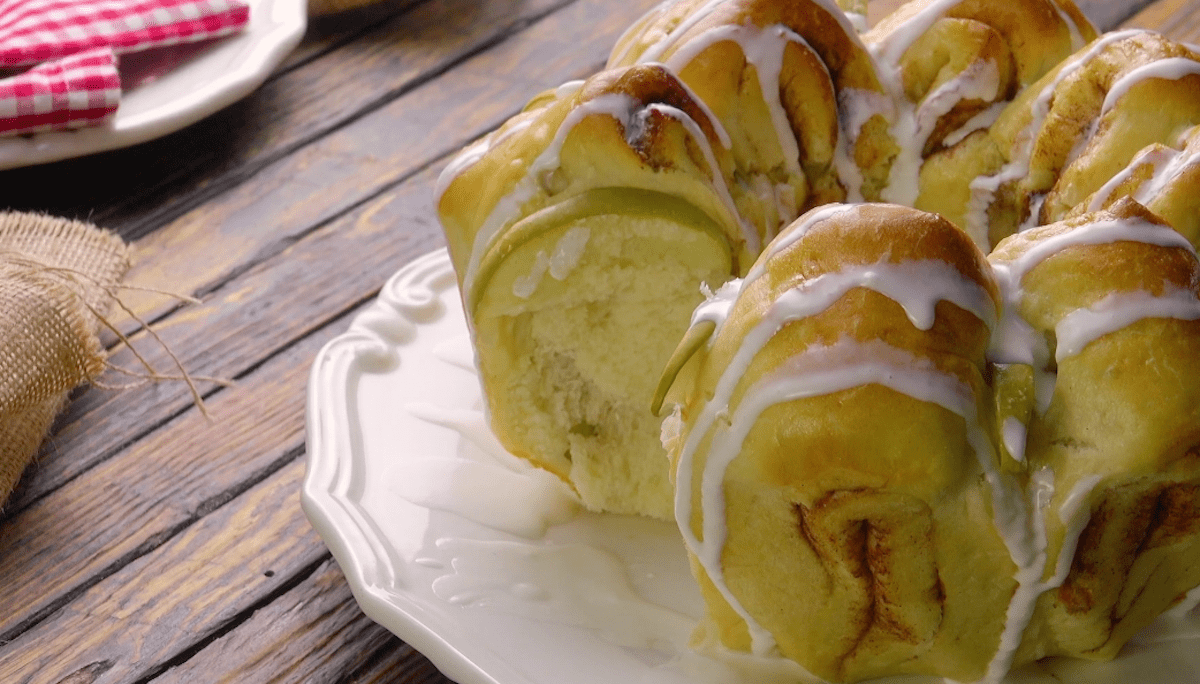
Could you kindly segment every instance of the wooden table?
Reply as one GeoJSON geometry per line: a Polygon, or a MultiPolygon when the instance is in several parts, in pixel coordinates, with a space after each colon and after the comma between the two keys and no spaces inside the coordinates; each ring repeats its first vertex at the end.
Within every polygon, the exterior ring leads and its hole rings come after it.
{"type": "MultiPolygon", "coordinates": [[[[535,92],[596,71],[619,32],[658,0],[391,0],[360,11],[312,21],[302,44],[254,95],[183,131],[130,149],[0,174],[0,205],[83,218],[115,231],[137,247],[129,284],[200,297],[199,306],[136,290],[124,297],[193,375],[229,379],[231,386],[199,382],[209,416],[202,414],[182,381],[159,381],[121,390],[92,388],[77,394],[0,519],[0,682],[447,682],[427,660],[361,614],[335,561],[300,511],[298,494],[305,466],[304,385],[318,348],[342,331],[395,269],[444,243],[432,211],[433,181],[452,153],[517,111],[535,92]]],[[[1126,22],[1200,43],[1200,9],[1182,0],[1161,0],[1126,22]]],[[[172,372],[172,361],[143,330],[133,342],[159,371],[172,372]]],[[[125,367],[139,366],[127,348],[116,346],[112,362],[125,367]]],[[[127,381],[111,372],[105,383],[127,381]]]]}

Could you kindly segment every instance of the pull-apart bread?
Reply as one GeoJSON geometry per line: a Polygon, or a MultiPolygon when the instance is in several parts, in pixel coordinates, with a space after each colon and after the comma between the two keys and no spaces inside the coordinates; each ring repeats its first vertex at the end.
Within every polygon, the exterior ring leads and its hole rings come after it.
{"type": "Polygon", "coordinates": [[[1200,53],[1148,31],[1099,34],[1069,0],[913,0],[869,30],[830,0],[674,0],[655,7],[620,37],[603,72],[544,93],[452,161],[438,184],[438,210],[459,284],[492,429],[509,451],[561,476],[593,511],[640,514],[677,521],[709,609],[700,633],[733,649],[782,653],[825,679],[844,682],[904,672],[995,682],[1012,666],[1053,654],[1110,659],[1130,636],[1200,583],[1195,523],[1200,502],[1200,315],[1195,247],[1200,236],[1200,53]]]}
{"type": "Polygon", "coordinates": [[[997,680],[1013,665],[1050,655],[1111,659],[1128,639],[1200,582],[1200,267],[1190,243],[1158,218],[1128,198],[1112,208],[1006,238],[988,258],[958,229],[938,216],[895,205],[836,205],[811,211],[772,242],[746,278],[729,283],[695,313],[691,336],[712,337],[675,362],[676,413],[664,426],[664,441],[677,472],[676,513],[710,612],[704,628],[728,647],[764,652],[776,649],[825,679],[847,682],[896,673],[940,675],[960,681],[997,680]]]}

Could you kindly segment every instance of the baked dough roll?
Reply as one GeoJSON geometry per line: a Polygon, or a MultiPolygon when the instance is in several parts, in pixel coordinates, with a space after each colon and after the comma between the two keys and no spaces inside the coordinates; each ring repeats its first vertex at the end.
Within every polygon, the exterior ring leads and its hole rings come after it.
{"type": "Polygon", "coordinates": [[[917,0],[904,4],[863,37],[884,69],[897,71],[905,98],[917,106],[915,123],[916,149],[924,156],[992,123],[1000,111],[998,107],[1011,100],[1019,90],[1035,82],[1096,35],[1094,28],[1072,3],[1049,0],[1017,0],[1000,4],[983,0],[917,0]]]}
{"type": "MultiPolygon", "coordinates": [[[[897,175],[887,196],[890,200],[948,216],[961,226],[969,196],[968,183],[974,176],[993,172],[1001,162],[999,152],[980,135],[995,122],[1007,103],[1096,36],[1095,29],[1069,0],[1017,0],[1001,3],[984,0],[915,0],[904,5],[864,36],[885,73],[895,73],[899,94],[914,109],[901,137],[907,141],[901,167],[909,167],[907,176],[897,175]]],[[[976,229],[972,235],[983,249],[991,247],[985,231],[976,229]]]]}
{"type": "Polygon", "coordinates": [[[991,244],[1021,229],[1060,220],[1129,164],[1136,154],[1152,144],[1176,144],[1183,133],[1200,122],[1200,57],[1189,48],[1147,31],[1130,30],[1104,34],[1018,95],[990,128],[968,144],[978,154],[943,160],[945,168],[927,166],[922,175],[965,173],[969,178],[967,202],[936,209],[974,235],[986,235],[991,244]],[[979,167],[966,162],[985,158],[979,167]]]}
{"type": "Polygon", "coordinates": [[[1188,239],[1194,247],[1200,246],[1200,194],[1195,189],[1200,186],[1200,125],[1187,130],[1175,144],[1154,144],[1140,151],[1127,166],[1066,215],[1072,217],[1105,209],[1125,197],[1130,197],[1164,219],[1188,239]]]}
{"type": "Polygon", "coordinates": [[[1034,489],[1039,490],[1047,546],[1042,595],[1020,659],[1062,654],[1095,659],[1112,659],[1128,639],[1200,582],[1200,350],[1200,268],[1189,242],[1130,198],[1114,204],[1113,209],[1026,231],[1003,241],[989,257],[1008,300],[992,356],[1032,368],[1034,406],[1026,423],[1000,415],[1010,451],[1021,452],[1034,489]]]}
{"type": "Polygon", "coordinates": [[[690,311],[702,300],[701,285],[719,286],[749,261],[755,235],[738,220],[725,177],[730,163],[718,129],[682,83],[660,65],[608,71],[539,98],[522,114],[461,156],[445,173],[438,208],[460,284],[492,428],[506,449],[568,479],[589,509],[670,517],[671,497],[666,464],[658,439],[658,422],[648,409],[657,374],[686,327],[690,311]]]}
{"type": "Polygon", "coordinates": [[[811,211],[776,238],[743,281],[733,281],[695,313],[692,331],[666,373],[669,378],[693,351],[670,391],[678,412],[664,423],[664,442],[675,468],[676,515],[709,611],[701,635],[735,649],[768,652],[774,648],[822,678],[840,682],[901,673],[923,673],[974,682],[992,671],[1005,672],[1014,647],[1005,618],[1017,589],[1015,555],[1022,555],[1024,531],[1005,529],[1024,509],[1015,481],[997,469],[984,355],[1000,297],[983,255],[962,231],[935,215],[893,205],[836,205],[811,211]]]}
{"type": "Polygon", "coordinates": [[[769,239],[806,209],[833,201],[878,199],[898,147],[889,130],[896,106],[876,73],[875,63],[850,20],[832,0],[717,0],[685,0],[659,5],[628,30],[615,46],[608,66],[663,62],[693,89],[729,133],[737,170],[735,182],[744,186],[747,200],[738,207],[769,239]]]}

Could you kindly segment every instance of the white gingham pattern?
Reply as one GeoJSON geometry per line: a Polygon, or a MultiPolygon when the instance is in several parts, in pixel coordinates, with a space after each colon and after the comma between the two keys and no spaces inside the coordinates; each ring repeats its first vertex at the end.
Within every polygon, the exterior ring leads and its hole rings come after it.
{"type": "Polygon", "coordinates": [[[0,81],[0,134],[13,134],[94,125],[111,118],[118,108],[121,92],[115,57],[110,48],[99,48],[40,65],[23,73],[0,81]]]}
{"type": "Polygon", "coordinates": [[[249,21],[249,6],[240,0],[0,0],[0,68],[14,68],[37,64],[32,69],[0,81],[0,136],[100,124],[115,115],[121,96],[116,54],[222,37],[242,30],[249,21]]]}
{"type": "Polygon", "coordinates": [[[241,30],[249,20],[249,6],[239,0],[0,0],[0,66],[14,67],[38,63],[98,47],[109,47],[119,53],[225,36],[241,30]]]}

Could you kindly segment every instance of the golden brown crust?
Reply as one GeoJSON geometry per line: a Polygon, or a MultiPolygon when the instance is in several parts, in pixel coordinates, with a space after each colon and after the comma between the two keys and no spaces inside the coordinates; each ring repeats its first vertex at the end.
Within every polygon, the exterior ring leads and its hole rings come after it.
{"type": "MultiPolygon", "coordinates": [[[[1079,351],[1050,361],[1054,387],[1048,406],[1028,416],[1025,458],[1029,473],[1048,468],[1054,475],[1053,507],[1063,506],[1072,493],[1080,498],[1084,524],[1072,558],[1059,559],[1071,538],[1067,521],[1058,516],[1046,516],[1054,563],[1069,561],[1069,572],[1059,586],[1041,597],[1032,631],[1040,637],[1023,645],[1023,658],[1060,654],[1096,659],[1113,658],[1128,638],[1200,581],[1200,546],[1195,518],[1200,478],[1200,322],[1183,313],[1178,317],[1151,314],[1094,339],[1079,351]]],[[[1140,240],[1140,235],[1166,223],[1129,198],[1116,202],[1109,212],[1087,214],[1056,224],[1026,231],[1003,241],[989,259],[1010,264],[1048,240],[1103,223],[1123,222],[1130,227],[1127,239],[1067,246],[1039,262],[1020,280],[1021,296],[1015,303],[1023,319],[1050,342],[1068,315],[1120,296],[1200,298],[1200,263],[1188,247],[1140,240]]]]}
{"type": "MultiPolygon", "coordinates": [[[[785,229],[757,276],[746,281],[711,343],[688,344],[694,357],[676,381],[684,436],[668,440],[674,465],[693,460],[679,487],[692,512],[682,528],[701,538],[706,514],[702,470],[734,424],[748,428],[721,490],[729,533],[718,569],[691,555],[713,627],[727,646],[749,649],[753,630],[717,586],[722,583],[786,654],[826,678],[845,681],[910,671],[976,681],[988,671],[1010,618],[1023,591],[1034,595],[1034,616],[1014,663],[1054,654],[1109,658],[1131,634],[1200,580],[1200,537],[1195,522],[1200,488],[1200,321],[1183,314],[1146,317],[1056,357],[1055,346],[1067,317],[1139,296],[1181,301],[1200,287],[1200,269],[1192,249],[1131,239],[1065,247],[1001,290],[993,271],[1064,235],[1102,221],[1131,221],[1153,230],[1165,220],[1198,243],[1200,162],[1181,164],[1164,176],[1162,162],[1200,157],[1200,72],[1132,80],[1163,60],[1200,61],[1191,49],[1148,33],[1106,39],[1063,61],[1095,33],[1072,3],[1047,0],[916,0],[860,40],[827,2],[681,0],[650,11],[614,48],[609,69],[579,86],[542,94],[489,140],[490,150],[450,182],[439,206],[475,330],[496,431],[511,449],[567,477],[593,509],[642,512],[595,489],[627,475],[600,456],[622,449],[618,442],[583,443],[644,415],[615,412],[597,389],[626,379],[611,368],[582,383],[576,365],[644,345],[631,333],[610,348],[588,346],[623,307],[591,296],[633,279],[653,283],[654,258],[631,263],[629,251],[675,251],[654,236],[695,243],[683,258],[689,286],[745,272],[763,242],[802,210],[860,194],[869,199],[904,195],[905,174],[919,175],[917,205],[950,218],[892,205],[860,206],[785,229]],[[987,313],[939,298],[927,326],[893,293],[862,281],[819,310],[776,321],[768,316],[787,294],[852,271],[937,263],[935,281],[980,293],[981,309],[1009,308],[1051,352],[1032,363],[984,356],[996,336],[987,313]],[[1023,496],[1048,472],[1054,473],[1044,528],[1048,542],[1041,579],[1015,579],[1018,555],[997,528],[1001,482],[1016,482],[1023,496]],[[762,388],[817,372],[891,363],[896,376],[925,373],[936,401],[882,381],[805,390],[759,407],[762,388]],[[573,277],[545,279],[534,299],[514,292],[517,283],[572,230],[619,236],[588,255],[573,277]],[[521,411],[540,402],[570,416],[549,457],[523,441],[538,420],[521,411]],[[699,418],[748,338],[764,321],[778,324],[743,365],[709,426],[699,418]],[[523,368],[554,387],[541,393],[520,385],[523,368]],[[1005,444],[1000,433],[1014,422],[1028,436],[1005,444]],[[972,241],[997,247],[988,262],[972,241]],[[545,331],[569,319],[573,329],[545,331]]],[[[683,306],[662,317],[655,305],[638,299],[638,315],[684,321],[683,306]]],[[[619,486],[641,487],[640,474],[619,486]]]]}
{"type": "MultiPolygon", "coordinates": [[[[734,648],[745,638],[736,614],[718,600],[712,582],[724,582],[761,627],[774,634],[783,653],[825,679],[847,681],[898,673],[939,674],[969,681],[981,677],[996,643],[1013,586],[1007,553],[988,516],[962,518],[963,510],[985,510],[988,496],[980,478],[982,465],[969,445],[971,422],[948,408],[914,398],[884,385],[869,383],[770,404],[758,414],[743,414],[761,388],[777,379],[838,370],[837,363],[887,362],[889,354],[945,378],[971,396],[982,398],[988,324],[975,313],[941,300],[931,327],[919,329],[895,301],[874,289],[853,286],[826,308],[782,324],[740,375],[725,407],[725,421],[753,421],[724,476],[726,528],[720,579],[699,570],[718,633],[734,648]],[[971,576],[990,567],[1003,568],[987,591],[977,591],[971,576]],[[966,537],[977,550],[966,563],[952,555],[966,537]]],[[[746,282],[710,347],[698,353],[682,415],[686,431],[703,429],[696,421],[713,390],[775,303],[824,277],[887,265],[935,262],[949,268],[998,307],[999,293],[982,254],[962,232],[940,217],[893,205],[860,205],[796,221],[758,262],[764,274],[746,282]]],[[[700,511],[697,475],[713,457],[714,435],[733,428],[725,426],[703,434],[691,465],[693,494],[692,530],[711,510],[700,511]]],[[[677,443],[673,458],[688,458],[677,443]]]]}

